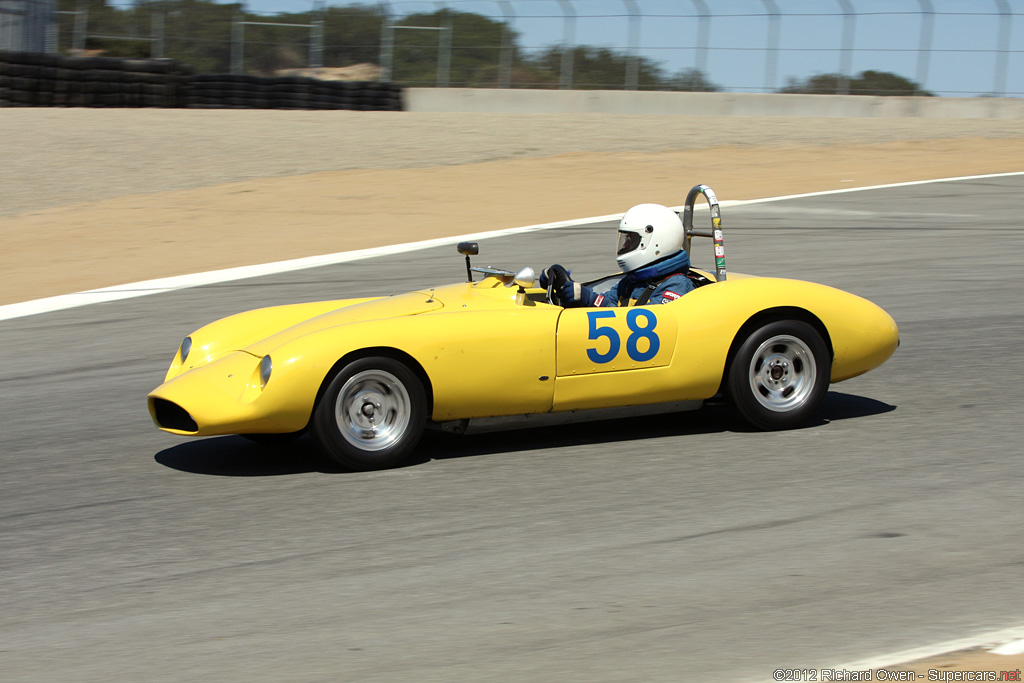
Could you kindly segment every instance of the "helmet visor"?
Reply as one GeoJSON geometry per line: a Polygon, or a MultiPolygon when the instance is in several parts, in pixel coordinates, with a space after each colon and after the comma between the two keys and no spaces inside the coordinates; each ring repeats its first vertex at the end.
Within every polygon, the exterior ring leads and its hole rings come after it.
{"type": "Polygon", "coordinates": [[[634,232],[630,232],[620,231],[618,234],[618,240],[617,255],[622,255],[630,252],[634,250],[640,245],[641,239],[641,234],[634,232]]]}

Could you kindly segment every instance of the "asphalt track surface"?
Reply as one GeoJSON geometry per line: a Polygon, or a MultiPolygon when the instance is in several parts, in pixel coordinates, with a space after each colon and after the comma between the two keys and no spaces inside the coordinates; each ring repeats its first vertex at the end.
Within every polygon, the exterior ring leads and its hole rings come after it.
{"type": "MultiPolygon", "coordinates": [[[[254,306],[407,290],[461,279],[463,260],[448,247],[0,322],[0,677],[5,681],[397,681],[716,681],[770,679],[773,669],[820,667],[1024,623],[1021,438],[1024,239],[1019,223],[1024,179],[1019,176],[886,189],[725,208],[723,215],[729,269],[821,281],[864,295],[886,308],[900,324],[902,346],[882,369],[832,387],[820,422],[782,434],[746,431],[722,407],[677,415],[464,437],[428,434],[413,465],[394,471],[352,474],[321,461],[306,438],[286,450],[257,446],[235,437],[188,440],[156,432],[145,409],[145,394],[159,383],[180,338],[207,321],[254,306]]],[[[475,262],[511,268],[560,260],[582,277],[610,272],[614,230],[604,224],[487,240],[475,262]]],[[[695,242],[695,262],[710,263],[710,241],[695,242]]]]}

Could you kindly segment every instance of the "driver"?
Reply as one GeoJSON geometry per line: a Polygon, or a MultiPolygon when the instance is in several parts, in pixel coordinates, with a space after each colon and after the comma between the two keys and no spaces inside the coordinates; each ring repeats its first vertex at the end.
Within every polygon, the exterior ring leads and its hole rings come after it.
{"type": "Polygon", "coordinates": [[[573,281],[565,268],[556,263],[541,273],[539,283],[557,296],[559,303],[566,307],[609,307],[635,305],[658,304],[673,301],[695,288],[687,276],[689,268],[689,255],[683,248],[684,228],[677,214],[666,206],[655,204],[641,204],[631,208],[621,219],[618,229],[617,263],[624,274],[601,281],[592,287],[573,281]]]}

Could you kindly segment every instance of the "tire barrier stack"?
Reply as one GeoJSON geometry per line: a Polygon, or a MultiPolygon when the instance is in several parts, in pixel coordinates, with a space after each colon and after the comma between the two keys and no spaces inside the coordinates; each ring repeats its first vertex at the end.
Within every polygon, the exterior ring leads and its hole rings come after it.
{"type": "Polygon", "coordinates": [[[302,110],[402,111],[401,88],[390,83],[330,81],[294,76],[264,78],[244,75],[210,74],[194,76],[189,81],[189,92],[186,105],[190,108],[234,108],[245,109],[256,108],[302,110]]]}
{"type": "Polygon", "coordinates": [[[190,75],[189,70],[173,60],[155,59],[122,59],[103,57],[73,58],[50,54],[0,51],[0,107],[130,107],[324,110],[402,111],[402,88],[389,83],[332,81],[293,76],[265,78],[245,75],[219,74],[190,75]]]}
{"type": "Polygon", "coordinates": [[[154,59],[122,59],[102,57],[72,58],[52,54],[20,52],[0,52],[0,107],[39,107],[43,106],[72,107],[181,107],[186,93],[188,72],[174,60],[154,59]]]}

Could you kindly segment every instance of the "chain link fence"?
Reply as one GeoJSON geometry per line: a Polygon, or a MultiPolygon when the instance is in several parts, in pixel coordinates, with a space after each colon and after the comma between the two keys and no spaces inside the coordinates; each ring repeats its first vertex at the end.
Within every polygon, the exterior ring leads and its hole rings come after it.
{"type": "Polygon", "coordinates": [[[0,50],[17,50],[41,52],[51,52],[56,49],[55,0],[0,0],[0,50]]]}
{"type": "Polygon", "coordinates": [[[691,90],[1018,97],[1024,95],[1024,29],[1015,26],[1024,12],[1024,0],[738,0],[728,3],[693,0],[396,0],[359,4],[293,0],[254,0],[249,4],[220,4],[198,0],[142,0],[129,4],[99,0],[0,0],[0,49],[134,57],[172,57],[203,73],[227,73],[271,76],[287,69],[350,67],[357,64],[372,65],[373,78],[406,86],[525,88],[691,90]]]}

